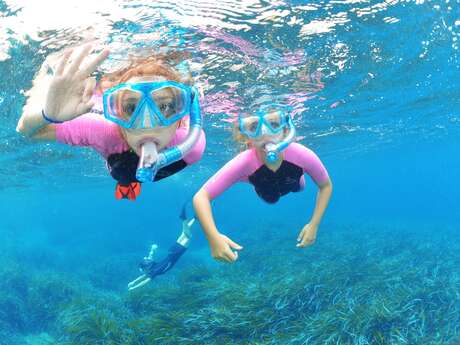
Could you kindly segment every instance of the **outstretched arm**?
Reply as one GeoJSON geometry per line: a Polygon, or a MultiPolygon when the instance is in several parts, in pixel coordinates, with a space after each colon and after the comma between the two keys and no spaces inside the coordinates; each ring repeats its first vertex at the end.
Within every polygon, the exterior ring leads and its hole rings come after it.
{"type": "Polygon", "coordinates": [[[327,207],[332,193],[332,184],[329,178],[327,181],[319,186],[319,190],[317,194],[315,208],[312,216],[310,221],[304,227],[299,234],[297,241],[297,247],[305,247],[310,245],[314,243],[316,239],[317,231],[322,218],[327,207]]]}
{"type": "Polygon", "coordinates": [[[53,76],[47,72],[51,69],[50,62],[53,58],[53,57],[46,59],[32,83],[31,89],[26,92],[27,100],[22,110],[22,114],[17,124],[16,131],[26,136],[34,139],[55,140],[55,130],[54,126],[45,120],[42,115],[41,111],[45,105],[46,101],[46,94],[53,76]]]}
{"type": "Polygon", "coordinates": [[[231,249],[240,250],[244,248],[226,236],[220,233],[219,232],[215,224],[213,216],[209,193],[207,192],[205,188],[201,188],[193,199],[193,203],[196,215],[199,220],[210,245],[212,255],[214,259],[224,262],[233,262],[237,260],[238,256],[238,252],[231,249]]]}
{"type": "Polygon", "coordinates": [[[213,215],[212,210],[211,202],[209,194],[205,188],[201,188],[195,195],[193,198],[193,204],[197,217],[199,220],[206,237],[208,240],[210,242],[218,236],[219,232],[216,226],[213,215]]]}

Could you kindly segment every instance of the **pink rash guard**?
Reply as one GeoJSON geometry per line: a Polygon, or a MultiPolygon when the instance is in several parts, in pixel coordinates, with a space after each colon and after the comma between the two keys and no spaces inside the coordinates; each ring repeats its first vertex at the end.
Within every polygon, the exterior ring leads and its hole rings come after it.
{"type": "MultiPolygon", "coordinates": [[[[56,141],[75,146],[86,146],[94,148],[97,151],[106,159],[112,154],[117,153],[122,153],[131,149],[121,135],[118,125],[105,119],[104,117],[98,114],[89,113],[69,121],[56,125],[56,141]]],[[[204,132],[202,130],[199,140],[192,150],[184,157],[184,161],[189,165],[201,159],[206,144],[204,132]]],[[[168,145],[170,147],[181,143],[186,137],[188,133],[188,127],[182,126],[178,128],[174,137],[168,145]]]]}
{"type": "MultiPolygon", "coordinates": [[[[107,161],[111,175],[122,184],[136,182],[135,173],[139,158],[130,148],[122,136],[118,125],[107,120],[100,114],[101,104],[98,102],[91,113],[86,114],[69,121],[56,125],[56,141],[70,145],[92,147],[104,157],[107,161]]],[[[202,130],[198,141],[190,152],[178,162],[173,163],[159,170],[155,180],[169,176],[196,162],[201,159],[206,145],[205,135],[202,130]]],[[[188,125],[180,125],[177,130],[174,137],[166,147],[174,146],[184,141],[187,136],[189,129],[188,125]]],[[[187,118],[182,122],[188,124],[187,118]]]]}
{"type": "Polygon", "coordinates": [[[269,203],[273,203],[278,201],[280,197],[291,192],[297,192],[301,190],[305,187],[305,180],[303,174],[307,173],[312,179],[319,186],[327,182],[329,178],[327,171],[318,157],[314,152],[302,145],[297,143],[291,143],[283,153],[284,157],[282,164],[276,172],[269,169],[259,158],[254,147],[239,154],[225,165],[213,176],[206,182],[203,188],[207,191],[211,199],[214,199],[235,183],[240,181],[252,183],[258,195],[265,201],[269,203]]]}

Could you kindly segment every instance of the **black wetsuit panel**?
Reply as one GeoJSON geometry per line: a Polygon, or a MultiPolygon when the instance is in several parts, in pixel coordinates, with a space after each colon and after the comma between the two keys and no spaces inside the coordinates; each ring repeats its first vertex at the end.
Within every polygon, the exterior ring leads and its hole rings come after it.
{"type": "Polygon", "coordinates": [[[300,179],[303,174],[303,169],[300,167],[294,164],[284,160],[277,171],[272,171],[265,165],[263,165],[248,177],[249,182],[253,185],[258,195],[265,201],[269,203],[276,203],[280,197],[291,192],[297,192],[301,190],[300,179]]]}
{"type": "MultiPolygon", "coordinates": [[[[127,152],[111,154],[107,159],[107,162],[110,174],[116,180],[122,184],[128,184],[132,182],[139,182],[136,178],[136,172],[139,161],[139,157],[134,151],[125,151],[127,152]]],[[[157,181],[172,175],[184,169],[188,165],[183,159],[159,169],[153,181],[157,181]]]]}

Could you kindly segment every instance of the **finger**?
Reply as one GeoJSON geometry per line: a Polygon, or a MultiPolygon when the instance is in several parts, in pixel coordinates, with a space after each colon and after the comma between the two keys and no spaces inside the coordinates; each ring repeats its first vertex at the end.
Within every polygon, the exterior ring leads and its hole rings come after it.
{"type": "Polygon", "coordinates": [[[299,243],[295,246],[301,248],[307,247],[306,246],[306,245],[303,241],[299,243]]]}
{"type": "Polygon", "coordinates": [[[220,254],[215,256],[214,258],[215,260],[220,262],[227,263],[230,261],[230,257],[228,257],[226,252],[220,254]]]}
{"type": "Polygon", "coordinates": [[[92,49],[92,45],[88,44],[89,45],[84,46],[79,53],[75,59],[71,63],[69,68],[67,72],[69,74],[75,74],[78,70],[83,60],[87,57],[89,53],[92,49]]]}
{"type": "Polygon", "coordinates": [[[244,248],[229,238],[228,239],[228,243],[230,246],[231,247],[234,249],[240,250],[244,248]]]}
{"type": "Polygon", "coordinates": [[[301,248],[305,247],[304,240],[306,239],[302,236],[299,236],[298,240],[297,238],[298,243],[297,243],[296,247],[300,247],[301,248]]]}
{"type": "Polygon", "coordinates": [[[93,73],[100,64],[108,57],[109,53],[110,53],[108,49],[105,49],[101,52],[94,58],[83,68],[82,68],[81,72],[83,76],[87,76],[93,73]]]}
{"type": "Polygon", "coordinates": [[[302,229],[299,234],[297,238],[297,241],[300,242],[303,236],[305,230],[303,229],[302,229]]]}
{"type": "Polygon", "coordinates": [[[90,111],[95,104],[94,101],[89,100],[91,101],[87,101],[89,102],[79,104],[76,110],[76,114],[79,115],[81,115],[90,112],[90,111]]]}
{"type": "Polygon", "coordinates": [[[85,87],[83,95],[83,101],[85,102],[89,102],[94,92],[94,91],[96,84],[96,79],[94,78],[87,78],[85,87]]]}
{"type": "Polygon", "coordinates": [[[73,51],[73,49],[69,49],[65,51],[57,67],[55,75],[59,75],[58,76],[62,75],[66,65],[67,65],[68,60],[71,55],[73,51]]]}
{"type": "Polygon", "coordinates": [[[301,244],[300,242],[301,247],[305,247],[311,245],[314,241],[313,239],[306,237],[301,241],[301,244]]]}
{"type": "Polygon", "coordinates": [[[224,255],[228,262],[233,262],[235,261],[237,257],[235,253],[229,249],[230,250],[227,250],[224,254],[224,255]]]}

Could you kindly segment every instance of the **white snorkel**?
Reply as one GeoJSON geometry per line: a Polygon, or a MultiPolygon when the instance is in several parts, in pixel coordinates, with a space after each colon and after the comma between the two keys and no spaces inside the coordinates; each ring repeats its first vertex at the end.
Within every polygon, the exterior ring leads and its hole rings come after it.
{"type": "Polygon", "coordinates": [[[277,143],[268,143],[264,145],[264,149],[266,153],[266,158],[269,163],[275,163],[279,158],[279,154],[288,147],[290,143],[294,141],[296,133],[294,124],[290,115],[286,114],[287,120],[288,132],[281,142],[277,143]]]}
{"type": "Polygon", "coordinates": [[[190,125],[189,132],[185,140],[181,143],[158,153],[156,145],[154,142],[147,142],[141,146],[141,154],[136,174],[136,179],[141,182],[153,182],[158,170],[164,167],[180,160],[190,152],[198,141],[201,133],[202,125],[202,117],[199,102],[199,95],[196,88],[192,88],[191,97],[192,97],[190,111],[190,125]]]}

